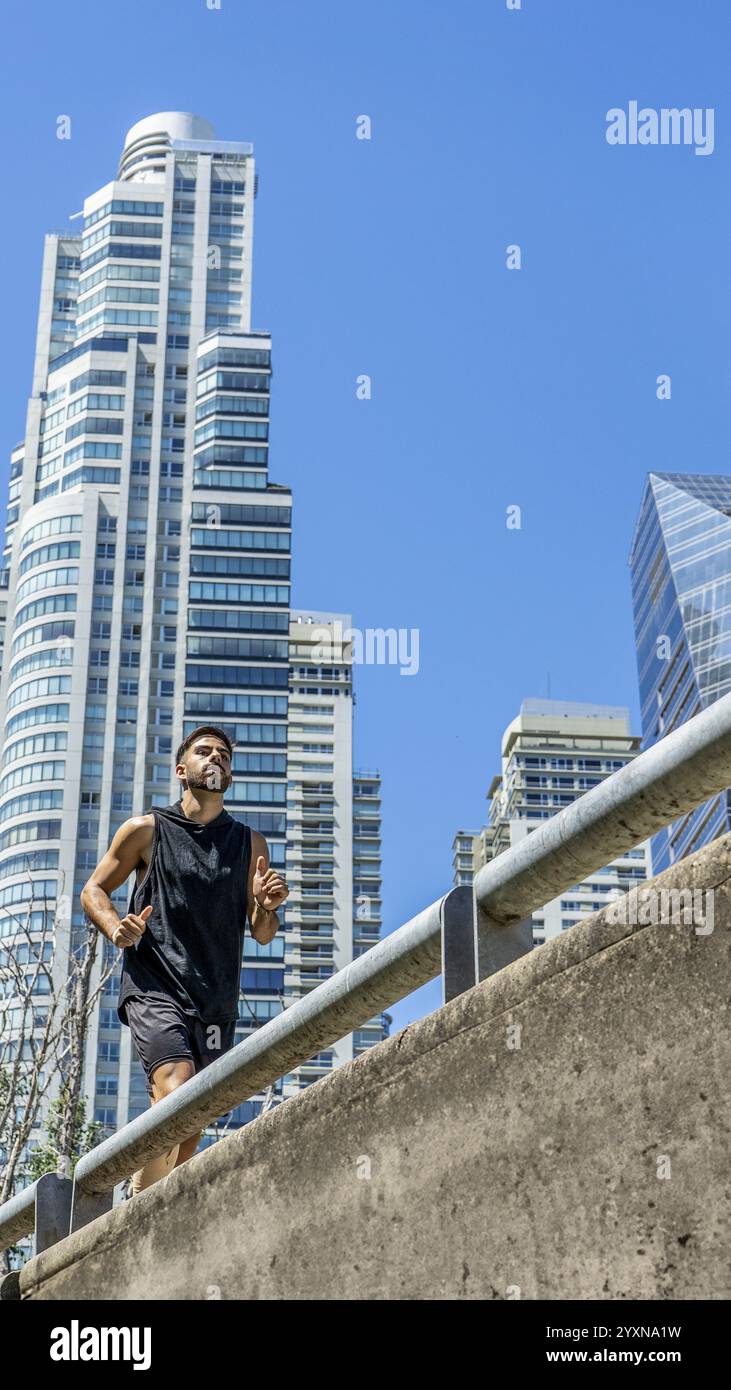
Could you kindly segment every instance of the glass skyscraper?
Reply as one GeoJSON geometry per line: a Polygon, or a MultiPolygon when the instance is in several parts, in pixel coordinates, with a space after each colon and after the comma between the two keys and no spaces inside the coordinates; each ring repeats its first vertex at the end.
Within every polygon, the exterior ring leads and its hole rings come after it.
{"type": "MultiPolygon", "coordinates": [[[[648,476],[629,556],[644,747],[648,747],[731,689],[731,476],[652,473],[648,476]]],[[[653,872],[657,873],[731,828],[730,791],[724,791],[660,832],[652,841],[653,872]]]]}

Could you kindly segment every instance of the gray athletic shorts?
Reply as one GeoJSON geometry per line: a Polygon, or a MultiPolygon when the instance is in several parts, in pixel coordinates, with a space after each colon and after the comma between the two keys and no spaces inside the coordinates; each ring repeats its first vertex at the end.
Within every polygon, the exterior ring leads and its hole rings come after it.
{"type": "Polygon", "coordinates": [[[192,1060],[196,1074],[235,1045],[235,1020],[207,1024],[196,1017],[185,1013],[172,998],[135,995],[129,997],[125,1003],[127,1020],[137,1052],[147,1077],[147,1092],[152,1097],[152,1073],[163,1062],[182,1059],[192,1060]]]}

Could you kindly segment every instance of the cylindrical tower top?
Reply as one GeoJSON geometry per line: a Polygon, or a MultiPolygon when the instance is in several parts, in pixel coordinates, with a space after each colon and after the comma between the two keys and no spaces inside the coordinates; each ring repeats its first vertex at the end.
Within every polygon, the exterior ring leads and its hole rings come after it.
{"type": "Polygon", "coordinates": [[[131,127],[127,134],[120,163],[119,175],[121,179],[133,178],[138,179],[153,168],[155,161],[163,159],[173,140],[211,140],[215,138],[215,131],[208,120],[189,112],[160,112],[144,118],[131,127]]]}

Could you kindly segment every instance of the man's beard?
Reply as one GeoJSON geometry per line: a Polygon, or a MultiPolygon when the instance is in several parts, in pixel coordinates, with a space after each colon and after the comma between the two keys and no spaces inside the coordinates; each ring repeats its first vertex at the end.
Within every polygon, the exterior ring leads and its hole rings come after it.
{"type": "Polygon", "coordinates": [[[216,768],[212,768],[200,774],[190,773],[186,775],[186,784],[189,789],[200,790],[205,790],[213,792],[225,792],[231,784],[233,775],[216,768]]]}

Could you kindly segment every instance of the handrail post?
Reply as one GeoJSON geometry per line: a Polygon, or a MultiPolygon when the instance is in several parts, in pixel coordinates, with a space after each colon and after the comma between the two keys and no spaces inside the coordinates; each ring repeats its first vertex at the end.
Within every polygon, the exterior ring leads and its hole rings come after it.
{"type": "Polygon", "coordinates": [[[473,939],[473,891],[471,886],[463,885],[453,889],[441,900],[440,908],[442,965],[442,997],[445,1004],[477,983],[473,939]]]}
{"type": "Polygon", "coordinates": [[[73,1184],[72,1180],[50,1172],[42,1175],[36,1184],[35,1195],[35,1254],[37,1255],[67,1236],[70,1230],[73,1184]]]}
{"type": "Polygon", "coordinates": [[[20,1301],[20,1290],[19,1286],[20,1270],[15,1270],[0,1276],[0,1301],[20,1301]]]}
{"type": "Polygon", "coordinates": [[[81,1191],[74,1180],[70,1217],[69,1234],[77,1231],[111,1210],[113,1206],[114,1193],[113,1189],[103,1194],[91,1194],[81,1191]]]}
{"type": "Polygon", "coordinates": [[[474,958],[474,971],[478,983],[534,949],[532,916],[504,923],[495,919],[480,905],[475,895],[472,943],[474,958]]]}
{"type": "Polygon", "coordinates": [[[443,1003],[448,1002],[528,952],[533,948],[532,917],[504,924],[492,918],[477,903],[473,886],[461,885],[447,893],[440,903],[440,917],[442,932],[442,963],[443,1003]]]}

